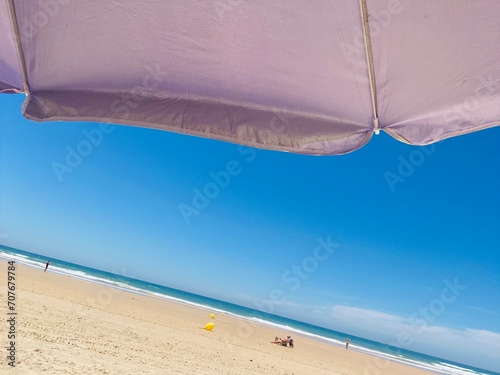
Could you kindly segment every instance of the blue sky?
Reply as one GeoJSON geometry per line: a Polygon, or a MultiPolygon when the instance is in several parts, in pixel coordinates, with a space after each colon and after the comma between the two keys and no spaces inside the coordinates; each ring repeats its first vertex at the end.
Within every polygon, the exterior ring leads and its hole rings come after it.
{"type": "Polygon", "coordinates": [[[93,123],[34,123],[21,117],[22,95],[0,95],[0,239],[4,245],[213,297],[320,325],[344,332],[500,372],[497,356],[500,351],[500,256],[498,236],[500,232],[500,127],[446,140],[430,147],[407,146],[382,133],[358,151],[343,156],[315,157],[261,150],[206,139],[153,130],[93,123]]]}

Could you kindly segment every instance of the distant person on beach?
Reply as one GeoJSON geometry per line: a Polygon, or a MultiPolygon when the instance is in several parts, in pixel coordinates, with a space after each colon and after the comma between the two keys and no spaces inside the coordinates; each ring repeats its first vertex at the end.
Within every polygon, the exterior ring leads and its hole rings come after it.
{"type": "Polygon", "coordinates": [[[346,344],[345,349],[349,349],[348,348],[350,342],[350,340],[348,337],[346,340],[346,344]]]}
{"type": "Polygon", "coordinates": [[[47,270],[50,263],[50,261],[47,261],[45,267],[44,272],[46,272],[46,270],[47,270]]]}

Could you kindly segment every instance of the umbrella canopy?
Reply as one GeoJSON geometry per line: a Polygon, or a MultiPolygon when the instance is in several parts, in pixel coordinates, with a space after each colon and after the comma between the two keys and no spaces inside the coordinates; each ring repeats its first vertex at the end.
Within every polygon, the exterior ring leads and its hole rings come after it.
{"type": "Polygon", "coordinates": [[[449,137],[500,125],[500,3],[496,0],[359,0],[271,0],[182,0],[112,1],[90,0],[0,0],[0,92],[24,92],[27,96],[23,110],[25,117],[37,121],[67,120],[108,122],[167,130],[271,149],[318,155],[347,153],[365,145],[374,133],[383,130],[407,144],[426,145],[449,137]]]}

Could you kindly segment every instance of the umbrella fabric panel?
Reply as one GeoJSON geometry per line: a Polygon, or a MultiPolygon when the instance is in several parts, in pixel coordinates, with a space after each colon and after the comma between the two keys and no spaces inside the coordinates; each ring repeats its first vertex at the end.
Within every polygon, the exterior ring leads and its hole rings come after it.
{"type": "MultiPolygon", "coordinates": [[[[14,5],[26,70],[28,97],[24,107],[24,116],[36,121],[99,121],[155,128],[212,138],[264,148],[311,154],[342,154],[359,148],[370,140],[377,116],[379,127],[398,139],[408,143],[424,145],[449,137],[499,125],[500,27],[495,15],[500,14],[500,3],[494,0],[469,0],[453,1],[367,0],[367,22],[370,27],[375,81],[374,92],[370,89],[369,68],[359,2],[343,0],[275,0],[271,1],[221,0],[208,1],[188,0],[180,2],[159,0],[110,2],[90,0],[41,0],[35,1],[9,0],[14,5]]],[[[0,35],[0,90],[22,89],[22,69],[17,54],[13,28],[8,15],[8,0],[0,4],[3,31],[0,35]]]]}
{"type": "Polygon", "coordinates": [[[11,20],[9,7],[7,1],[0,1],[0,92],[22,91],[22,80],[21,67],[17,53],[15,34],[11,20]]]}
{"type": "MultiPolygon", "coordinates": [[[[352,70],[342,51],[343,43],[353,31],[361,27],[358,4],[344,1],[265,1],[202,2],[193,0],[180,2],[148,1],[97,2],[89,0],[60,4],[48,22],[29,38],[29,19],[43,11],[42,2],[25,2],[20,0],[15,2],[19,17],[30,88],[30,97],[25,109],[27,117],[36,120],[98,120],[165,129],[268,148],[315,154],[348,152],[365,144],[370,139],[372,114],[367,73],[352,70]]],[[[360,56],[357,65],[366,67],[366,57],[360,56]]]]}
{"type": "Polygon", "coordinates": [[[476,1],[433,1],[419,2],[402,0],[395,2],[368,1],[370,17],[380,119],[380,127],[399,139],[412,144],[425,145],[446,138],[500,124],[500,24],[497,19],[500,12],[500,3],[494,0],[476,1]]]}

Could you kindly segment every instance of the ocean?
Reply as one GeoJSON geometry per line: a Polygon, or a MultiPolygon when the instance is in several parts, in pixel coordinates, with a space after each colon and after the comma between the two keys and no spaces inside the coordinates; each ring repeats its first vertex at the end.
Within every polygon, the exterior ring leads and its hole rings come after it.
{"type": "MultiPolygon", "coordinates": [[[[277,330],[300,334],[338,346],[345,346],[345,338],[350,338],[349,349],[371,354],[373,359],[373,372],[369,371],[371,363],[367,363],[367,374],[376,374],[375,365],[381,367],[390,365],[390,361],[399,362],[439,374],[454,375],[500,375],[500,373],[488,371],[443,359],[392,346],[302,322],[211,298],[107,272],[55,259],[50,258],[50,272],[61,274],[103,285],[110,288],[115,288],[134,293],[151,296],[162,299],[171,300],[242,318],[248,325],[255,324],[264,324],[275,327],[277,330]]],[[[18,263],[37,268],[45,268],[47,257],[21,250],[0,246],[0,259],[13,260],[18,263]]],[[[101,303],[105,303],[107,297],[103,294],[101,303]]]]}

